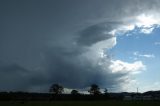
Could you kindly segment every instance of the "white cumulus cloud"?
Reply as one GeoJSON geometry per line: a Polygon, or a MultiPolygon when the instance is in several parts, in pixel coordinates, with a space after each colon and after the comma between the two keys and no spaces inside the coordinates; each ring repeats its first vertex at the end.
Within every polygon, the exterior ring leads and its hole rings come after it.
{"type": "Polygon", "coordinates": [[[132,63],[124,62],[120,60],[117,60],[113,61],[112,59],[112,64],[110,65],[110,69],[111,69],[113,73],[119,72],[122,73],[128,73],[135,74],[141,72],[141,71],[146,69],[146,66],[141,62],[143,61],[136,61],[132,63]]]}

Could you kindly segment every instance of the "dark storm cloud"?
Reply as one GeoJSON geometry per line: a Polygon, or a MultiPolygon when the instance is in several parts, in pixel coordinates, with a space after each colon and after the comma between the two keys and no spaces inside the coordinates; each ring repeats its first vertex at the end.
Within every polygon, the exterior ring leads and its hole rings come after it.
{"type": "MultiPolygon", "coordinates": [[[[106,58],[104,60],[96,56],[94,52],[98,52],[96,47],[96,51],[92,51],[89,49],[93,48],[96,43],[111,39],[115,36],[108,33],[117,27],[122,23],[119,23],[129,16],[134,16],[141,12],[152,9],[155,10],[159,7],[159,1],[154,0],[121,0],[123,1],[114,0],[108,1],[110,0],[29,0],[25,1],[21,0],[1,0],[0,3],[0,50],[0,90],[12,90],[43,91],[47,91],[48,87],[53,83],[60,83],[65,86],[69,88],[83,88],[90,86],[90,84],[95,83],[99,84],[100,86],[107,87],[118,86],[125,80],[118,80],[127,74],[117,73],[111,73],[111,70],[107,67],[111,64],[110,59],[106,58]],[[99,60],[101,62],[103,61],[107,64],[103,65],[99,65],[99,60]],[[93,63],[92,59],[97,60],[93,63]],[[94,54],[93,57],[90,53],[94,54]]],[[[106,45],[113,42],[105,41],[106,45]]]]}
{"type": "MultiPolygon", "coordinates": [[[[60,50],[53,48],[55,50],[49,52],[47,55],[48,59],[47,57],[47,70],[48,74],[47,76],[49,79],[50,83],[59,83],[69,88],[84,88],[89,86],[93,83],[96,83],[101,85],[101,87],[106,87],[106,83],[107,85],[107,87],[111,87],[116,84],[119,83],[121,83],[117,80],[126,74],[118,73],[116,73],[114,74],[109,71],[109,69],[103,69],[103,67],[97,64],[98,65],[93,65],[91,61],[81,56],[81,53],[72,53],[74,52],[67,53],[69,52],[65,53],[67,51],[60,50]]],[[[111,64],[109,63],[109,61],[107,65],[111,64]]],[[[77,49],[79,49],[78,47],[77,49]]]]}
{"type": "Polygon", "coordinates": [[[28,85],[28,78],[31,76],[28,76],[28,70],[24,69],[25,68],[18,66],[20,65],[13,64],[12,65],[2,66],[0,68],[1,71],[0,72],[1,77],[0,78],[0,83],[1,87],[0,89],[3,90],[8,90],[6,91],[11,90],[19,90],[24,89],[24,90],[28,88],[26,88],[27,86],[25,85],[28,85]]]}
{"type": "MultiPolygon", "coordinates": [[[[48,82],[48,76],[49,75],[45,76],[45,72],[44,74],[41,70],[35,71],[37,70],[29,70],[19,65],[15,64],[10,64],[6,65],[5,63],[5,65],[1,65],[0,68],[1,71],[0,72],[1,77],[0,78],[0,86],[1,84],[0,90],[5,91],[34,91],[38,92],[42,91],[44,92],[45,90],[45,93],[48,89],[50,82],[48,82]],[[34,90],[34,86],[35,87],[37,86],[41,86],[41,87],[34,90]],[[45,86],[46,88],[42,87],[45,86]]],[[[2,61],[1,64],[3,64],[2,61]]]]}
{"type": "Polygon", "coordinates": [[[110,33],[108,32],[110,32],[114,29],[119,28],[117,27],[121,24],[117,22],[108,22],[106,23],[101,23],[94,25],[88,27],[81,31],[79,34],[80,35],[77,40],[78,44],[82,45],[91,46],[91,45],[104,40],[109,39],[115,36],[116,35],[114,35],[110,33]]]}

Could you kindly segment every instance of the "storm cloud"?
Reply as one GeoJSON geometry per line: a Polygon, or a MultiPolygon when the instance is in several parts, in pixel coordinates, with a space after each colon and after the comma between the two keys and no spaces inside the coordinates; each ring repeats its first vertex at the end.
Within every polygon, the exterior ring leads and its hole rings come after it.
{"type": "Polygon", "coordinates": [[[0,29],[0,90],[10,90],[35,91],[46,92],[51,84],[55,83],[59,83],[68,88],[75,88],[79,89],[86,88],[94,83],[100,85],[100,87],[105,88],[121,89],[123,85],[128,83],[129,78],[132,68],[128,68],[126,64],[133,67],[135,71],[144,70],[144,66],[141,62],[127,63],[122,61],[118,61],[111,58],[108,50],[112,48],[116,45],[116,31],[127,30],[122,27],[133,22],[134,18],[141,13],[149,13],[153,11],[156,11],[160,4],[158,0],[123,0],[119,1],[115,0],[65,0],[29,0],[25,1],[17,0],[13,1],[1,0],[0,5],[0,10],[1,14],[0,21],[1,22],[0,29]],[[119,69],[114,68],[121,66],[119,69]],[[113,71],[117,69],[117,73],[113,71]],[[135,68],[138,65],[136,69],[135,68]]]}

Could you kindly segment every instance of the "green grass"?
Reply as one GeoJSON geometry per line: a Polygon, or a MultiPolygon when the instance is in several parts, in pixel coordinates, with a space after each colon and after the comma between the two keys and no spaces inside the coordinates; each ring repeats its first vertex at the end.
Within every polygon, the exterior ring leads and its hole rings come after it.
{"type": "Polygon", "coordinates": [[[1,100],[0,105],[1,106],[160,106],[160,101],[54,101],[48,102],[38,101],[30,102],[32,101],[27,102],[13,101],[4,101],[2,102],[1,100]]]}

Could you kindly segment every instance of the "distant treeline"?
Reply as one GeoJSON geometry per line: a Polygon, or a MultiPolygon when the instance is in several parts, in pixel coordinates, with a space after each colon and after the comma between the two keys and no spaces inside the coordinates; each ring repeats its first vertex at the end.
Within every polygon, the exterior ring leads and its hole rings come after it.
{"type": "Polygon", "coordinates": [[[133,93],[135,92],[131,93],[126,92],[118,93],[113,93],[107,91],[109,90],[105,89],[104,88],[103,94],[101,91],[98,85],[94,84],[92,84],[88,90],[89,94],[85,94],[79,93],[79,91],[75,89],[74,89],[69,93],[71,94],[65,94],[63,93],[64,89],[63,86],[62,86],[58,84],[53,84],[49,89],[49,93],[38,93],[20,92],[0,92],[0,101],[42,101],[40,100],[47,101],[68,100],[75,100],[73,101],[80,100],[160,100],[160,91],[150,91],[143,93],[137,93],[139,92],[133,93]]]}
{"type": "Polygon", "coordinates": [[[0,92],[0,100],[3,101],[35,101],[39,100],[37,101],[41,100],[45,101],[64,100],[107,100],[112,99],[117,100],[121,100],[123,99],[123,95],[122,94],[118,94],[118,93],[114,95],[110,96],[110,94],[107,95],[103,94],[96,95],[84,94],[76,94],[78,95],[70,94],[59,94],[43,93],[33,93],[17,92],[0,92]]]}
{"type": "Polygon", "coordinates": [[[109,93],[105,94],[105,93],[97,95],[85,94],[61,94],[45,93],[37,93],[21,92],[0,92],[0,101],[42,101],[40,100],[45,101],[57,101],[57,100],[59,101],[64,100],[62,101],[72,100],[76,101],[77,100],[124,100],[125,96],[129,96],[128,95],[132,97],[140,96],[144,96],[149,95],[153,97],[157,97],[160,98],[160,91],[147,91],[149,92],[141,93],[130,93],[126,92],[118,93],[109,93]]]}

